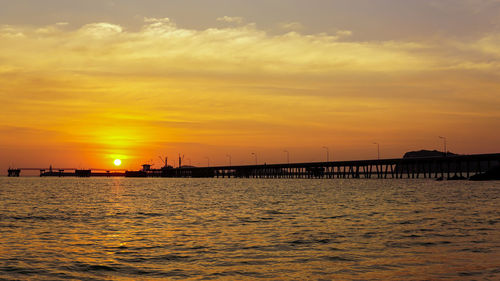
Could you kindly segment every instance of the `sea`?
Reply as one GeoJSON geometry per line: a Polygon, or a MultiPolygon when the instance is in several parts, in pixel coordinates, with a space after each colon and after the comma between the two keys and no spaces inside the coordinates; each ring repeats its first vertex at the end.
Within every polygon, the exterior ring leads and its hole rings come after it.
{"type": "Polygon", "coordinates": [[[142,178],[49,178],[27,177],[16,178],[0,177],[0,280],[500,280],[500,182],[436,181],[425,179],[204,179],[142,178]]]}

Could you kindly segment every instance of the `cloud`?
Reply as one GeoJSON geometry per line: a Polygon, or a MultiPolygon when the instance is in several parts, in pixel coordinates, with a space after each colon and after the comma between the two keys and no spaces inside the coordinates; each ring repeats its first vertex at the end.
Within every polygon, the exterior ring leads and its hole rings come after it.
{"type": "MultiPolygon", "coordinates": [[[[370,76],[374,73],[386,73],[397,76],[407,73],[428,73],[441,69],[488,69],[491,75],[500,73],[497,61],[500,52],[498,48],[499,35],[491,34],[477,40],[469,41],[446,39],[425,42],[397,41],[358,41],[340,42],[339,38],[351,36],[352,31],[340,30],[335,35],[321,34],[302,34],[294,32],[272,35],[251,25],[198,30],[179,27],[168,18],[145,18],[143,28],[137,31],[127,31],[122,26],[110,23],[90,23],[76,30],[60,29],[56,25],[39,28],[16,26],[0,26],[0,38],[5,38],[0,47],[1,71],[20,69],[31,74],[38,72],[59,77],[75,74],[79,77],[133,76],[138,77],[156,77],[175,76],[190,79],[205,77],[239,76],[243,79],[253,79],[260,76],[265,82],[267,75],[283,76],[300,75],[302,79],[321,79],[325,77],[349,75],[370,76]]],[[[294,23],[288,23],[290,27],[299,27],[294,23]]]]}
{"type": "Polygon", "coordinates": [[[7,25],[2,25],[4,26],[0,26],[0,37],[7,38],[20,38],[25,36],[25,35],[20,29],[13,26],[7,25]]]}
{"type": "MultiPolygon", "coordinates": [[[[303,35],[293,32],[284,34],[272,35],[251,25],[226,28],[210,28],[203,30],[186,29],[179,27],[168,18],[145,18],[145,24],[140,31],[126,31],[119,25],[108,23],[94,23],[85,25],[77,30],[60,30],[56,28],[50,28],[51,35],[33,35],[34,29],[27,27],[4,26],[0,30],[0,36],[11,38],[27,36],[27,38],[10,41],[0,48],[13,59],[19,62],[10,64],[32,69],[39,67],[51,70],[64,69],[82,73],[132,73],[148,75],[159,75],[166,73],[196,72],[237,74],[248,73],[302,74],[325,75],[346,71],[370,72],[375,71],[415,71],[432,68],[436,62],[423,55],[420,51],[437,47],[416,42],[393,41],[379,42],[338,42],[338,38],[350,36],[351,31],[339,31],[333,36],[326,34],[303,35]],[[86,63],[81,63],[85,53],[86,63]],[[56,52],[57,56],[51,56],[52,52],[56,52]],[[46,52],[46,56],[37,56],[46,52]],[[64,55],[64,61],[59,60],[64,55]]],[[[299,27],[298,23],[289,23],[288,27],[299,27]]]]}
{"type": "Polygon", "coordinates": [[[241,17],[234,17],[225,16],[217,18],[217,21],[229,23],[241,24],[245,20],[241,17]]]}
{"type": "Polygon", "coordinates": [[[145,17],[144,20],[145,23],[171,23],[172,21],[168,18],[155,18],[145,17]]]}
{"type": "Polygon", "coordinates": [[[297,22],[283,22],[285,23],[280,23],[279,26],[281,29],[291,31],[300,31],[304,29],[304,27],[301,23],[297,22]]]}
{"type": "Polygon", "coordinates": [[[347,37],[352,36],[352,31],[346,30],[340,30],[336,32],[336,35],[340,37],[347,37]]]}
{"type": "Polygon", "coordinates": [[[94,23],[85,25],[79,30],[84,34],[86,34],[102,38],[108,36],[123,32],[123,28],[121,26],[103,22],[105,23],[94,23]]]}

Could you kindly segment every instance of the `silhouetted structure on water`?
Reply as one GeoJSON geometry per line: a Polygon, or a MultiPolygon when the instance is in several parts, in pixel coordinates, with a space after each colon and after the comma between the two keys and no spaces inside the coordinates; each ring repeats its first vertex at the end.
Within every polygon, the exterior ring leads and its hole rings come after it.
{"type": "MultiPolygon", "coordinates": [[[[459,155],[449,153],[445,156],[441,156],[419,157],[417,156],[429,153],[425,151],[421,153],[409,152],[403,158],[349,161],[322,162],[252,165],[204,167],[180,166],[176,168],[166,165],[159,169],[152,169],[150,164],[143,165],[143,170],[133,171],[97,173],[93,170],[61,169],[40,170],[40,176],[76,176],[80,177],[103,176],[148,177],[181,177],[204,178],[229,178],[233,177],[244,178],[327,178],[331,179],[342,178],[372,178],[385,179],[389,178],[398,179],[406,178],[411,179],[425,178],[446,179],[464,179],[474,175],[483,173],[500,164],[500,153],[494,154],[459,155]],[[74,170],[74,172],[66,172],[66,170],[74,170]]],[[[9,176],[19,176],[20,172],[27,169],[9,169],[9,176]]]]}

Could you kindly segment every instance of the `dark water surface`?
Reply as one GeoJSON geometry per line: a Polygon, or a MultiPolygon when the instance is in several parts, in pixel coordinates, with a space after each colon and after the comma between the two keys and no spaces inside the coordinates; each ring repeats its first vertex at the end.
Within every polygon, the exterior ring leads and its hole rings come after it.
{"type": "Polygon", "coordinates": [[[427,180],[280,180],[238,179],[137,179],[115,178],[104,179],[36,178],[0,178],[0,280],[156,280],[160,279],[205,280],[254,280],[258,279],[279,280],[402,280],[433,280],[437,279],[464,280],[500,280],[500,182],[438,182],[427,180]]]}

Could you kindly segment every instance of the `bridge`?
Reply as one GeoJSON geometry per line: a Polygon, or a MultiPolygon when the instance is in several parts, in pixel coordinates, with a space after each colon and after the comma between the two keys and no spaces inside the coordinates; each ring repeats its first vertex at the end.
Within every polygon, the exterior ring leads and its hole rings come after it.
{"type": "Polygon", "coordinates": [[[412,179],[424,178],[447,179],[465,179],[475,174],[483,173],[495,166],[500,165],[500,153],[491,154],[460,155],[437,157],[402,158],[369,160],[345,161],[321,162],[257,165],[205,167],[185,167],[172,170],[173,176],[180,177],[218,177],[261,178],[326,178],[330,179],[349,178],[353,179],[366,178],[388,179],[386,178],[399,179],[405,178],[412,179]]]}
{"type": "Polygon", "coordinates": [[[204,167],[182,167],[178,168],[166,167],[159,169],[144,169],[140,171],[130,171],[107,169],[96,169],[80,170],[71,168],[51,168],[47,169],[31,168],[9,169],[9,176],[19,176],[22,170],[40,170],[40,176],[75,176],[79,177],[104,176],[149,177],[181,177],[204,178],[300,178],[357,179],[362,178],[393,179],[400,179],[404,178],[411,179],[425,178],[446,179],[466,179],[473,175],[483,173],[500,164],[500,153],[490,154],[458,155],[438,157],[423,157],[368,160],[320,162],[275,164],[228,166],[204,167]]]}

